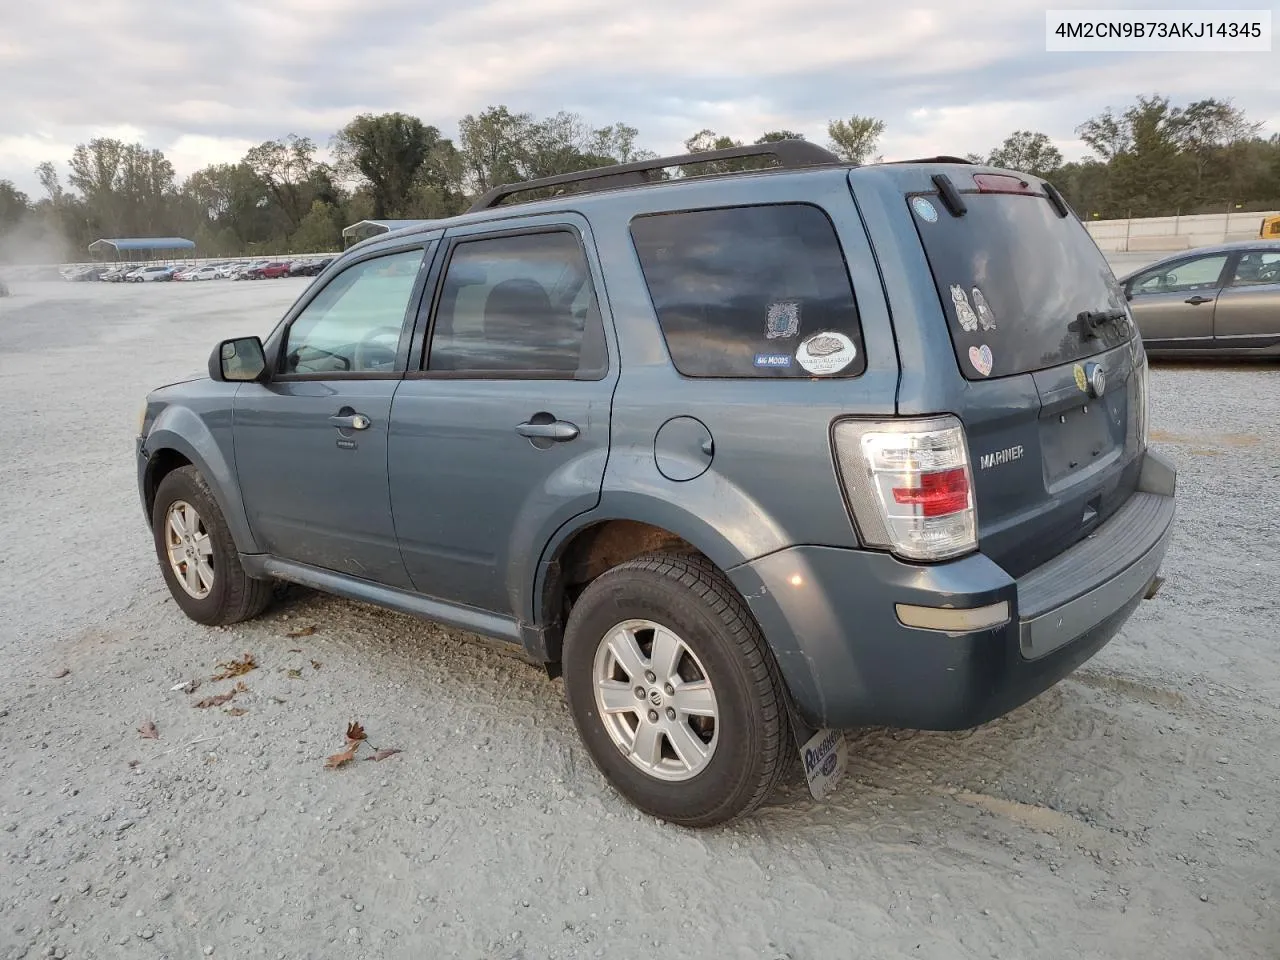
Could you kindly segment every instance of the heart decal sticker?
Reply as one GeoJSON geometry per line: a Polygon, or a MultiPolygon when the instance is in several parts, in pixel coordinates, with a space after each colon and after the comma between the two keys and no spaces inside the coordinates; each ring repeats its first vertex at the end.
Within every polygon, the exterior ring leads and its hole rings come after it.
{"type": "Polygon", "coordinates": [[[989,345],[983,344],[979,346],[970,346],[968,353],[969,359],[973,367],[983,376],[989,376],[993,366],[993,355],[989,345]]]}

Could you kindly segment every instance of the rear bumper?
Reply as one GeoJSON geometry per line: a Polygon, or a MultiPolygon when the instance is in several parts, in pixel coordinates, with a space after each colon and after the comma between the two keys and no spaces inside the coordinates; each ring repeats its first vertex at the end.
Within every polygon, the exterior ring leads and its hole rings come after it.
{"type": "Polygon", "coordinates": [[[844,728],[872,725],[945,730],[970,728],[1001,715],[1041,693],[1092,656],[1116,634],[1151,588],[1166,552],[1174,517],[1173,470],[1151,454],[1151,469],[1144,468],[1144,487],[1090,537],[1018,580],[981,554],[937,565],[908,564],[879,552],[808,546],[790,548],[735,568],[728,573],[749,603],[775,653],[801,718],[814,726],[844,728]],[[977,608],[1007,602],[1011,619],[1002,625],[974,632],[946,633],[903,626],[896,612],[897,603],[936,608],[977,608]]]}

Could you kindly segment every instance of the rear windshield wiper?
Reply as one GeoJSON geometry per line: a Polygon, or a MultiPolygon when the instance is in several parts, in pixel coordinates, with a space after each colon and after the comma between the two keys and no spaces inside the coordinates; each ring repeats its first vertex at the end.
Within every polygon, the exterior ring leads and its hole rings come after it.
{"type": "Polygon", "coordinates": [[[1081,311],[1077,317],[1074,325],[1085,339],[1092,339],[1097,338],[1099,329],[1109,323],[1127,319],[1127,312],[1122,308],[1099,311],[1081,311]]]}

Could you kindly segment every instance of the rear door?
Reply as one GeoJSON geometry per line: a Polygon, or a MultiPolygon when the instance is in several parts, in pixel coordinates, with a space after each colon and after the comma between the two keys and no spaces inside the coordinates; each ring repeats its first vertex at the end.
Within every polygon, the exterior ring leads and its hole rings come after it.
{"type": "Polygon", "coordinates": [[[415,589],[429,596],[506,615],[524,617],[517,601],[531,582],[542,549],[558,526],[597,505],[609,451],[610,410],[617,365],[610,364],[599,294],[602,288],[586,221],[579,217],[534,218],[517,230],[480,225],[449,232],[421,370],[407,374],[392,407],[389,452],[391,502],[402,555],[415,589]]]}
{"type": "Polygon", "coordinates": [[[1195,256],[1151,268],[1135,277],[1125,285],[1131,298],[1131,309],[1145,342],[1155,349],[1201,349],[1212,345],[1216,306],[1230,258],[1229,253],[1219,252],[1214,254],[1195,256]]]}
{"type": "Polygon", "coordinates": [[[1280,249],[1273,248],[1264,250],[1248,250],[1241,252],[1230,270],[1227,283],[1219,295],[1215,315],[1214,333],[1215,345],[1227,348],[1264,347],[1280,342],[1280,249]]]}
{"type": "Polygon", "coordinates": [[[1024,177],[953,173],[965,210],[952,214],[937,189],[903,198],[929,261],[964,388],[955,396],[971,450],[981,550],[1016,577],[1048,560],[1092,531],[1126,500],[1134,488],[1142,445],[1146,365],[1122,290],[1081,222],[1024,177]]]}

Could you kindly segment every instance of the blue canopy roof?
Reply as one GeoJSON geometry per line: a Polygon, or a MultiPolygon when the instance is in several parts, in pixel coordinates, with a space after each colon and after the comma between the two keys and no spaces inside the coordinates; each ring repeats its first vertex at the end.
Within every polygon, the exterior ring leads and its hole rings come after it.
{"type": "Polygon", "coordinates": [[[196,245],[193,241],[187,239],[175,237],[163,237],[159,238],[128,238],[100,239],[89,245],[90,252],[109,246],[117,251],[140,251],[194,249],[196,245]]]}

